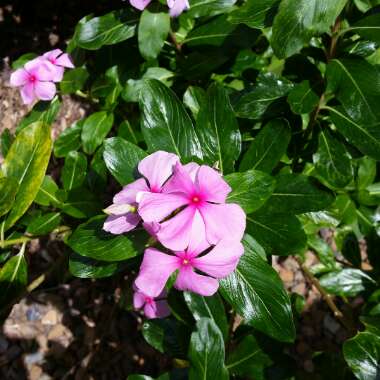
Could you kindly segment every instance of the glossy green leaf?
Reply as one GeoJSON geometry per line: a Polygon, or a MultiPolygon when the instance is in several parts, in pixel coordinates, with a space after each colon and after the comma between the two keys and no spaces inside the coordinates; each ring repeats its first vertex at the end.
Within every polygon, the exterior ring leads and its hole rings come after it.
{"type": "Polygon", "coordinates": [[[313,159],[316,173],[324,179],[329,184],[334,188],[342,188],[349,184],[353,178],[353,170],[351,158],[342,142],[335,138],[327,129],[322,129],[319,135],[319,143],[317,152],[314,154],[313,159]]]}
{"type": "Polygon", "coordinates": [[[307,114],[312,112],[314,108],[318,105],[319,99],[317,95],[310,86],[310,83],[306,80],[295,86],[290,92],[288,96],[288,102],[293,112],[297,114],[307,114]]]}
{"type": "Polygon", "coordinates": [[[217,293],[212,296],[208,297],[204,297],[200,295],[190,292],[184,292],[184,298],[187,305],[195,319],[197,321],[204,317],[212,319],[218,327],[226,341],[228,334],[228,324],[226,316],[225,310],[222,299],[220,297],[217,293]]]}
{"type": "Polygon", "coordinates": [[[380,160],[380,122],[369,122],[355,121],[340,107],[333,108],[331,107],[326,107],[330,112],[330,116],[337,129],[347,140],[364,154],[366,154],[375,159],[380,160]]]}
{"type": "Polygon", "coordinates": [[[7,154],[14,139],[14,138],[9,129],[6,129],[1,133],[0,138],[0,155],[2,155],[4,159],[5,158],[7,154]]]}
{"type": "Polygon", "coordinates": [[[156,58],[160,52],[168,35],[170,28],[170,17],[168,13],[152,13],[145,9],[142,14],[140,18],[138,30],[138,38],[139,50],[142,56],[147,60],[156,58]]]}
{"type": "Polygon", "coordinates": [[[276,55],[280,58],[286,58],[296,53],[301,50],[305,43],[309,42],[312,36],[328,32],[347,2],[347,0],[338,0],[334,1],[328,0],[301,0],[297,1],[291,0],[283,0],[280,5],[279,10],[274,20],[271,44],[276,55]]]}
{"type": "Polygon", "coordinates": [[[351,27],[349,29],[360,35],[363,38],[367,40],[377,42],[375,43],[380,44],[380,14],[372,14],[360,20],[351,27]]]}
{"type": "Polygon", "coordinates": [[[365,285],[368,283],[374,283],[374,280],[364,272],[358,269],[341,269],[343,270],[331,272],[321,277],[320,280],[321,285],[330,293],[335,295],[348,296],[354,296],[361,292],[365,290],[365,285]]]}
{"type": "Polygon", "coordinates": [[[137,173],[137,164],[147,155],[142,149],[120,137],[113,137],[105,140],[103,158],[108,169],[121,185],[125,185],[134,181],[137,173]]]}
{"type": "Polygon", "coordinates": [[[8,215],[5,227],[7,229],[14,225],[17,220],[25,213],[33,201],[37,194],[44,177],[49,160],[52,147],[52,142],[50,134],[50,129],[47,125],[40,123],[34,123],[23,129],[17,136],[9,151],[2,168],[5,176],[12,178],[18,183],[18,189],[12,209],[8,215]]]}
{"type": "Polygon", "coordinates": [[[309,247],[316,253],[317,253],[319,259],[322,264],[328,268],[336,269],[337,268],[337,264],[335,260],[335,256],[333,251],[329,244],[327,243],[322,239],[317,236],[318,235],[313,234],[308,236],[308,240],[307,242],[309,247]]]}
{"type": "Polygon", "coordinates": [[[67,128],[60,134],[58,138],[54,143],[54,155],[57,157],[65,157],[69,152],[80,149],[81,143],[81,133],[84,120],[76,121],[71,127],[67,128]]]}
{"type": "Polygon", "coordinates": [[[174,93],[163,84],[156,80],[146,80],[140,92],[140,107],[142,111],[142,116],[141,125],[143,134],[149,149],[151,152],[162,150],[175,153],[183,159],[189,159],[195,157],[202,158],[201,146],[195,132],[192,122],[183,105],[178,99],[174,93]]]}
{"type": "Polygon", "coordinates": [[[109,114],[105,111],[101,111],[92,114],[85,120],[83,126],[81,136],[82,141],[83,145],[83,150],[88,154],[93,154],[98,146],[102,144],[104,139],[110,131],[113,125],[114,118],[113,114],[109,114]]]}
{"type": "Polygon", "coordinates": [[[206,101],[206,92],[200,87],[193,86],[189,86],[186,91],[183,97],[183,101],[185,105],[189,108],[192,113],[193,117],[196,119],[201,107],[206,101]]]}
{"type": "Polygon", "coordinates": [[[275,14],[277,7],[280,2],[279,0],[247,0],[242,6],[230,13],[228,20],[232,23],[243,23],[247,25],[252,28],[263,29],[271,23],[267,20],[272,20],[275,14]]]}
{"type": "Polygon", "coordinates": [[[223,297],[229,302],[236,312],[244,318],[245,322],[262,332],[280,341],[291,342],[295,340],[295,329],[293,321],[290,299],[277,272],[256,252],[254,245],[252,245],[252,238],[246,235],[243,241],[245,252],[240,261],[236,270],[226,278],[220,280],[220,287],[223,297]]]}
{"type": "Polygon", "coordinates": [[[0,271],[0,286],[1,290],[0,295],[0,308],[7,306],[13,301],[16,301],[25,289],[27,285],[28,277],[27,268],[27,264],[24,256],[24,252],[25,246],[23,246],[21,250],[18,254],[7,261],[0,271]]]}
{"type": "Polygon", "coordinates": [[[333,195],[329,192],[322,189],[320,184],[314,179],[305,175],[295,174],[281,174],[275,177],[276,181],[276,186],[273,193],[266,204],[267,210],[270,213],[289,214],[300,214],[308,212],[323,210],[327,209],[334,201],[333,195]]]}
{"type": "Polygon", "coordinates": [[[109,277],[122,270],[126,265],[122,262],[110,262],[95,260],[87,257],[81,256],[75,253],[71,253],[69,260],[69,269],[71,274],[76,277],[81,278],[104,278],[109,277]]]}
{"type": "Polygon", "coordinates": [[[258,119],[262,117],[272,103],[278,99],[287,95],[293,87],[293,84],[287,79],[278,77],[272,73],[266,73],[259,76],[256,86],[250,91],[246,93],[245,92],[234,106],[235,111],[238,117],[253,119],[258,119]]]}
{"type": "Polygon", "coordinates": [[[238,124],[229,101],[228,95],[225,89],[217,84],[213,84],[208,88],[206,101],[201,107],[198,115],[196,128],[198,137],[201,144],[205,159],[212,165],[216,163],[222,173],[227,173],[233,171],[234,164],[235,160],[239,157],[241,149],[241,137],[238,124]]]}
{"type": "Polygon", "coordinates": [[[226,363],[227,368],[232,375],[244,377],[252,377],[256,380],[266,380],[264,369],[272,364],[272,360],[270,358],[262,349],[253,335],[248,335],[242,339],[242,340],[229,356],[226,363]]]}
{"type": "Polygon", "coordinates": [[[356,377],[360,380],[377,380],[379,377],[380,366],[379,368],[380,358],[380,338],[379,336],[369,332],[360,332],[355,337],[348,340],[344,343],[343,348],[344,357],[356,377]]]}
{"type": "MultiPolygon", "coordinates": [[[[79,226],[70,237],[67,244],[77,253],[83,256],[102,261],[110,262],[126,260],[137,255],[137,252],[132,241],[127,236],[121,235],[113,235],[104,231],[103,226],[105,219],[103,216],[98,216],[79,226]]],[[[130,234],[131,239],[134,237],[130,234]]]]}
{"type": "Polygon", "coordinates": [[[358,167],[356,180],[357,188],[360,189],[364,189],[366,188],[374,182],[376,177],[377,171],[376,164],[377,164],[376,160],[366,156],[365,156],[358,160],[358,167]]]}
{"type": "Polygon", "coordinates": [[[65,94],[75,93],[77,90],[81,90],[85,84],[89,76],[88,70],[82,67],[79,67],[66,71],[62,80],[60,83],[60,88],[62,93],[65,94]]]}
{"type": "Polygon", "coordinates": [[[219,14],[224,13],[228,13],[236,2],[236,0],[189,0],[190,8],[187,12],[188,17],[201,17],[206,16],[210,17],[219,14]]]}
{"type": "Polygon", "coordinates": [[[290,215],[272,215],[264,209],[252,214],[247,217],[247,232],[254,237],[264,248],[267,254],[284,255],[294,254],[298,252],[303,252],[306,245],[306,236],[297,217],[290,215]]]}
{"type": "Polygon", "coordinates": [[[61,190],[56,193],[60,199],[64,200],[60,206],[62,212],[75,218],[82,219],[92,217],[100,213],[102,208],[102,205],[99,200],[95,194],[84,187],[80,187],[71,190],[67,194],[65,191],[61,190]]]}
{"type": "Polygon", "coordinates": [[[225,353],[224,343],[222,334],[213,320],[208,318],[200,318],[196,325],[196,331],[192,333],[190,343],[188,356],[190,363],[189,380],[194,380],[214,378],[222,380],[225,380],[229,378],[227,370],[224,365],[225,353]]]}
{"type": "Polygon", "coordinates": [[[86,156],[82,153],[75,151],[70,151],[66,157],[65,160],[61,175],[61,179],[65,190],[69,191],[74,188],[80,187],[83,183],[86,177],[87,165],[87,160],[86,156]]]}
{"type": "Polygon", "coordinates": [[[47,206],[51,205],[58,206],[60,205],[62,200],[61,200],[57,194],[58,188],[58,187],[54,180],[49,176],[45,176],[35,199],[35,203],[36,203],[43,206],[47,206]]]}
{"type": "Polygon", "coordinates": [[[245,171],[250,169],[254,169],[266,172],[271,172],[286,152],[291,136],[289,125],[285,120],[279,119],[275,119],[268,123],[257,135],[244,155],[239,168],[240,171],[245,171]]]}
{"type": "Polygon", "coordinates": [[[32,220],[28,225],[27,229],[27,233],[34,235],[45,235],[49,233],[59,226],[61,222],[61,217],[60,213],[47,213],[32,220]]]}
{"type": "Polygon", "coordinates": [[[136,24],[138,20],[136,18],[132,18],[130,13],[126,10],[120,10],[118,11],[114,11],[102,16],[93,18],[78,25],[78,29],[75,34],[77,45],[82,48],[91,50],[95,50],[105,45],[112,45],[121,42],[134,36],[136,24]]]}
{"type": "Polygon", "coordinates": [[[232,188],[232,192],[228,195],[227,202],[232,203],[237,203],[243,208],[246,213],[250,213],[260,208],[273,193],[275,186],[275,179],[271,176],[263,172],[255,170],[250,170],[243,173],[233,173],[224,177],[227,182],[232,188]]]}
{"type": "Polygon", "coordinates": [[[0,216],[2,216],[6,214],[12,207],[14,203],[16,194],[18,189],[18,184],[16,180],[11,177],[8,178],[4,177],[0,179],[0,216]]]}

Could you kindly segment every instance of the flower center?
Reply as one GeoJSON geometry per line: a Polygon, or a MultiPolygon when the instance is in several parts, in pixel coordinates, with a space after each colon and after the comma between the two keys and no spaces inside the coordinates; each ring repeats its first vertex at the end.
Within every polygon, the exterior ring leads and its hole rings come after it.
{"type": "Polygon", "coordinates": [[[187,259],[183,259],[182,264],[186,266],[187,265],[191,262],[187,259]]]}
{"type": "Polygon", "coordinates": [[[145,299],[145,303],[149,304],[153,303],[153,298],[148,296],[146,296],[145,299]]]}
{"type": "Polygon", "coordinates": [[[199,205],[202,201],[202,199],[200,195],[196,194],[195,194],[191,196],[190,201],[193,205],[199,205]]]}
{"type": "Polygon", "coordinates": [[[29,77],[29,81],[33,83],[36,82],[37,79],[35,75],[31,74],[29,77]]]}
{"type": "Polygon", "coordinates": [[[52,64],[56,64],[56,59],[55,58],[51,58],[50,61],[52,64]]]}

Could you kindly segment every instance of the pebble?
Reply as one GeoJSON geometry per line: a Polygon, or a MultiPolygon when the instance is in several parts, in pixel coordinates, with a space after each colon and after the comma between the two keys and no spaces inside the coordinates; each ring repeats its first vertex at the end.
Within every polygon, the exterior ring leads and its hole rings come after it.
{"type": "Polygon", "coordinates": [[[58,323],[58,315],[56,311],[54,310],[49,310],[42,319],[41,322],[44,325],[54,325],[58,323]]]}

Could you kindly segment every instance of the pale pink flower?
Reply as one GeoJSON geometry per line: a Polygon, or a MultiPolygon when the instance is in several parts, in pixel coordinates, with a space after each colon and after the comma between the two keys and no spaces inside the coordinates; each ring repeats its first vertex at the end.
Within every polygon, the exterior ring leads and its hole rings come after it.
{"type": "Polygon", "coordinates": [[[174,169],[173,175],[165,185],[160,193],[145,193],[140,201],[138,211],[144,222],[151,222],[160,223],[160,228],[157,234],[158,240],[165,246],[175,251],[185,250],[189,246],[190,236],[194,233],[205,236],[208,243],[214,245],[225,236],[238,241],[242,239],[246,224],[246,215],[240,206],[236,204],[226,204],[226,199],[231,189],[218,172],[205,165],[200,166],[194,163],[183,166],[178,162],[174,169]],[[198,220],[202,221],[196,224],[198,220]]]}
{"type": "MultiPolygon", "coordinates": [[[[145,294],[155,297],[161,293],[164,288],[167,281],[172,274],[178,270],[178,275],[174,284],[177,289],[185,291],[190,291],[205,296],[211,296],[218,290],[218,279],[226,277],[235,270],[240,258],[244,251],[243,245],[237,240],[223,239],[208,253],[201,255],[209,246],[200,236],[201,241],[193,237],[187,250],[176,252],[172,255],[161,252],[153,248],[146,249],[140,271],[135,283],[145,294]],[[207,275],[205,275],[195,272],[199,271],[207,275]]],[[[198,216],[196,223],[201,223],[198,216]]]]}
{"type": "Polygon", "coordinates": [[[151,297],[145,294],[140,290],[134,286],[133,304],[135,309],[143,309],[144,313],[148,319],[157,318],[162,318],[166,317],[171,314],[166,300],[166,292],[164,291],[156,297],[151,297]]]}
{"type": "Polygon", "coordinates": [[[189,9],[190,7],[188,0],[167,0],[167,4],[169,8],[169,13],[171,17],[177,17],[185,10],[189,9]]]}
{"type": "MultiPolygon", "coordinates": [[[[139,198],[151,192],[157,193],[161,192],[165,183],[172,174],[174,165],[179,161],[178,157],[173,154],[161,151],[157,151],[143,159],[138,166],[138,171],[145,177],[139,179],[132,183],[124,187],[122,191],[115,195],[113,199],[113,204],[104,211],[110,215],[106,220],[104,224],[103,229],[114,234],[119,234],[130,231],[135,228],[141,219],[137,212],[139,198]]],[[[150,234],[155,235],[158,230],[159,225],[156,223],[145,223],[144,226],[150,234]]]]}
{"type": "Polygon", "coordinates": [[[151,1],[152,0],[130,0],[130,4],[135,8],[142,11],[143,10],[148,6],[151,1]]]}
{"type": "Polygon", "coordinates": [[[54,50],[44,53],[41,58],[46,60],[53,65],[53,82],[59,82],[62,80],[65,68],[75,68],[68,54],[59,49],[54,49],[54,50]]]}
{"type": "Polygon", "coordinates": [[[54,75],[54,67],[50,62],[42,60],[39,57],[26,63],[24,67],[16,70],[11,74],[10,81],[11,86],[16,87],[21,87],[21,96],[24,104],[31,104],[35,99],[48,100],[52,100],[56,93],[56,85],[52,82],[54,75]]]}

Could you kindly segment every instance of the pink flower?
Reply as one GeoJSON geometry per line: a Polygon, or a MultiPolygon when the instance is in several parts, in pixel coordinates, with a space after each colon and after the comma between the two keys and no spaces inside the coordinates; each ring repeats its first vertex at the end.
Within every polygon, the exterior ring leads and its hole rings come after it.
{"type": "Polygon", "coordinates": [[[21,96],[24,104],[31,104],[35,99],[48,100],[52,100],[56,93],[56,85],[52,82],[54,75],[53,65],[46,61],[41,60],[39,57],[26,63],[24,67],[17,70],[11,74],[10,81],[11,86],[16,87],[21,87],[21,96]]]}
{"type": "Polygon", "coordinates": [[[64,53],[63,52],[62,50],[58,49],[54,49],[54,50],[44,53],[42,57],[44,59],[51,63],[53,66],[53,81],[55,82],[59,82],[62,80],[65,68],[74,68],[74,66],[68,54],[64,53]]]}
{"type": "Polygon", "coordinates": [[[135,8],[142,11],[143,10],[148,6],[151,1],[152,0],[130,0],[130,4],[135,8]]]}
{"type": "MultiPolygon", "coordinates": [[[[119,234],[130,231],[135,228],[141,219],[137,212],[138,203],[140,198],[146,194],[152,192],[157,193],[161,192],[163,186],[168,179],[172,175],[173,167],[179,160],[176,155],[162,151],[158,151],[143,159],[138,166],[138,171],[146,178],[141,178],[130,184],[124,187],[122,191],[115,195],[112,205],[104,211],[110,215],[106,220],[104,224],[103,229],[114,234],[119,234]]],[[[146,223],[144,226],[150,234],[155,235],[158,230],[159,225],[156,223],[146,223]]]]}
{"type": "MultiPolygon", "coordinates": [[[[234,271],[244,251],[242,244],[237,240],[232,240],[227,238],[222,240],[209,252],[202,256],[200,254],[210,246],[204,241],[194,239],[186,251],[174,252],[174,255],[165,254],[153,248],[148,248],[145,252],[139,275],[135,281],[136,285],[140,289],[146,294],[155,297],[162,292],[169,277],[178,269],[178,275],[174,285],[178,290],[189,291],[205,296],[212,296],[217,290],[219,285],[217,279],[225,277],[234,271]],[[206,275],[197,273],[196,270],[200,271],[206,275]]],[[[199,219],[196,223],[200,223],[199,219]]]]}
{"type": "Polygon", "coordinates": [[[171,17],[177,17],[185,10],[189,9],[190,7],[188,0],[167,0],[167,4],[169,8],[169,13],[171,17]]]}
{"type": "Polygon", "coordinates": [[[164,291],[156,297],[151,297],[145,294],[141,291],[135,287],[134,288],[135,292],[133,298],[134,309],[143,309],[146,317],[150,319],[155,318],[162,318],[166,317],[171,314],[167,303],[165,298],[166,294],[164,291]]]}
{"type": "Polygon", "coordinates": [[[246,222],[246,217],[244,212],[238,204],[225,204],[227,196],[231,189],[218,172],[205,165],[200,166],[194,163],[183,166],[178,162],[174,169],[174,174],[164,186],[161,193],[145,193],[140,201],[138,211],[144,222],[151,222],[160,223],[160,229],[157,234],[158,239],[163,245],[172,250],[177,251],[185,250],[189,244],[191,234],[204,235],[208,244],[215,245],[223,238],[228,237],[234,240],[240,241],[244,233],[246,222]],[[178,212],[170,218],[174,211],[178,212]]]}

